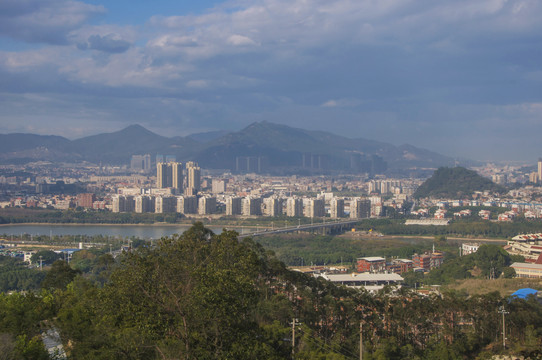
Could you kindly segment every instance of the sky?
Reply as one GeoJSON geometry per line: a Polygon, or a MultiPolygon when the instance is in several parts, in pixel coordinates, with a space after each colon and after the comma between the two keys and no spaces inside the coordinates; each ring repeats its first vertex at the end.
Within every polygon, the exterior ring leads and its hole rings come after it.
{"type": "Polygon", "coordinates": [[[99,133],[116,131],[136,123],[164,136],[184,136],[192,133],[220,130],[237,131],[256,121],[267,121],[307,129],[328,131],[352,138],[368,138],[398,145],[407,143],[451,156],[493,161],[535,161],[542,153],[542,2],[538,0],[463,0],[445,1],[423,0],[253,0],[249,1],[127,0],[104,1],[46,0],[0,0],[0,134],[17,132],[60,135],[72,139],[99,133]]]}

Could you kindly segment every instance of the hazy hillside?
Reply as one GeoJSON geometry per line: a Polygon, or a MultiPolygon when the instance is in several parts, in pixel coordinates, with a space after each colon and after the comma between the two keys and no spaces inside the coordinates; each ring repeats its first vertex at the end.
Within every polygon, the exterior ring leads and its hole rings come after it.
{"type": "Polygon", "coordinates": [[[138,154],[166,154],[175,155],[179,161],[196,160],[205,168],[226,169],[236,170],[236,158],[259,157],[264,165],[264,172],[285,173],[363,172],[384,171],[386,166],[375,167],[371,162],[384,160],[391,169],[432,168],[454,164],[452,158],[410,145],[397,146],[387,143],[361,138],[352,139],[326,132],[301,129],[264,121],[254,123],[239,131],[227,133],[223,131],[202,133],[184,137],[179,136],[167,137],[156,134],[139,125],[132,125],[119,131],[94,135],[71,141],[62,137],[27,134],[14,134],[0,135],[1,160],[5,162],[20,162],[41,160],[60,161],[85,161],[107,164],[129,164],[131,155],[138,154]]]}
{"type": "Polygon", "coordinates": [[[213,131],[198,133],[192,134],[186,137],[188,138],[196,141],[201,143],[205,143],[211,141],[213,141],[223,136],[227,135],[230,131],[217,130],[219,131],[213,131]]]}

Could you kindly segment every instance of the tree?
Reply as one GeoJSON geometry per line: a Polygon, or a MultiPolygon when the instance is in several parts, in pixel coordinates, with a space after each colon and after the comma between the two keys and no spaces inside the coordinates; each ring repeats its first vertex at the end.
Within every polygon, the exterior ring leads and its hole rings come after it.
{"type": "Polygon", "coordinates": [[[61,260],[56,260],[53,264],[51,268],[48,272],[41,285],[45,289],[49,289],[53,288],[60,289],[65,289],[69,283],[71,283],[76,276],[81,273],[81,271],[72,269],[66,262],[61,260]]]}
{"type": "Polygon", "coordinates": [[[76,344],[76,351],[83,347],[88,350],[98,346],[140,358],[153,358],[159,355],[168,358],[273,358],[273,349],[261,340],[259,328],[251,316],[259,297],[256,286],[261,268],[260,260],[248,243],[238,243],[236,232],[224,231],[218,236],[198,223],[182,234],[162,239],[155,249],[143,248],[126,255],[121,267],[114,270],[110,281],[99,293],[100,302],[89,307],[95,309],[95,314],[89,318],[100,337],[90,337],[76,344]],[[85,341],[98,342],[94,346],[85,341]]]}
{"type": "Polygon", "coordinates": [[[40,258],[44,265],[45,264],[49,265],[62,258],[62,255],[50,250],[42,250],[44,251],[39,251],[32,255],[31,258],[31,262],[39,264],[40,260],[40,258]]]}
{"type": "Polygon", "coordinates": [[[90,271],[98,255],[96,251],[88,250],[80,250],[73,253],[71,260],[71,265],[73,268],[85,273],[90,271]]]}
{"type": "Polygon", "coordinates": [[[514,278],[516,275],[515,269],[511,267],[504,267],[502,270],[503,277],[506,278],[514,278]]]}
{"type": "Polygon", "coordinates": [[[501,273],[503,268],[510,265],[510,257],[507,252],[500,247],[496,245],[490,245],[484,244],[479,247],[476,253],[473,254],[474,256],[475,265],[481,269],[484,276],[491,278],[497,278],[501,273]]]}

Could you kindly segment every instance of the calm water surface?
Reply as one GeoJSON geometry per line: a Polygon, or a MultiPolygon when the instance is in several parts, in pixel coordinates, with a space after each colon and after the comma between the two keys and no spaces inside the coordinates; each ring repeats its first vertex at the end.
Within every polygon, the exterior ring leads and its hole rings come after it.
{"type": "MultiPolygon", "coordinates": [[[[129,237],[134,236],[139,238],[156,239],[174,234],[181,234],[191,226],[187,225],[172,226],[150,225],[94,225],[90,224],[80,225],[57,225],[51,224],[41,225],[21,224],[19,225],[12,225],[0,226],[0,235],[19,235],[23,234],[38,235],[86,235],[91,236],[95,235],[114,236],[129,237]]],[[[220,233],[224,226],[215,227],[211,226],[209,228],[216,233],[220,233]]],[[[239,228],[234,228],[240,233],[247,232],[250,230],[239,228]]]]}

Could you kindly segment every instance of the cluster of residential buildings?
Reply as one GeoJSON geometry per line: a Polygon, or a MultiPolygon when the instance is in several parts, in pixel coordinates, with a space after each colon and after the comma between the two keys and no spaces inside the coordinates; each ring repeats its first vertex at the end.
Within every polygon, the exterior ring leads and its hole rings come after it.
{"type": "Polygon", "coordinates": [[[511,240],[507,241],[507,245],[504,247],[507,252],[511,254],[523,256],[527,262],[535,262],[539,258],[542,253],[542,233],[535,233],[533,234],[523,234],[515,236],[511,240]]]}
{"type": "Polygon", "coordinates": [[[521,263],[519,262],[515,262],[510,266],[516,271],[516,277],[525,278],[535,278],[542,279],[542,233],[535,233],[533,234],[522,234],[516,236],[507,242],[505,249],[511,254],[521,255],[525,258],[525,262],[521,263]]]}
{"type": "Polygon", "coordinates": [[[365,273],[392,273],[401,274],[410,271],[410,270],[422,272],[427,272],[442,265],[444,261],[444,256],[443,252],[434,251],[430,252],[426,252],[423,254],[414,254],[412,259],[405,259],[393,258],[389,261],[382,257],[363,257],[357,259],[356,268],[358,272],[365,273]]]}
{"type": "Polygon", "coordinates": [[[223,195],[219,196],[209,194],[185,195],[160,194],[160,191],[152,191],[142,194],[117,194],[112,196],[112,212],[132,212],[143,213],[147,212],[162,213],[178,213],[186,215],[209,215],[213,214],[251,216],[272,216],[307,217],[314,218],[324,217],[328,215],[332,218],[369,218],[373,211],[381,211],[380,205],[373,205],[369,199],[359,198],[338,198],[334,197],[327,201],[324,196],[316,197],[300,197],[294,196],[285,198],[273,195],[269,197],[253,196],[244,197],[223,195]]]}
{"type": "MultiPolygon", "coordinates": [[[[178,163],[173,155],[158,155],[155,159],[146,154],[132,156],[129,167],[68,165],[59,167],[56,178],[54,166],[24,167],[24,171],[44,173],[35,177],[0,176],[0,185],[5,191],[0,199],[0,207],[12,206],[65,209],[78,207],[108,210],[118,212],[173,212],[196,215],[208,215],[275,216],[279,215],[317,217],[328,216],[334,218],[350,217],[355,218],[384,216],[390,212],[410,213],[420,219],[444,220],[475,216],[484,219],[510,221],[519,216],[529,219],[542,218],[542,199],[539,188],[529,185],[511,190],[506,197],[495,198],[489,193],[479,192],[467,199],[434,199],[418,201],[415,208],[411,208],[412,194],[424,179],[391,179],[381,175],[370,178],[364,175],[306,176],[266,176],[254,173],[245,173],[258,164],[259,159],[238,158],[242,174],[232,174],[224,171],[201,169],[196,162],[178,163]],[[474,212],[465,207],[501,207],[504,211],[486,209],[474,212]],[[367,201],[370,201],[370,211],[367,215],[367,201]],[[430,209],[437,206],[436,211],[430,209]]],[[[480,173],[499,181],[522,182],[517,168],[488,167],[478,169],[480,173]]],[[[21,169],[10,165],[9,169],[16,173],[21,169]]]]}
{"type": "Polygon", "coordinates": [[[461,218],[476,216],[481,219],[487,220],[494,219],[498,221],[511,221],[520,215],[528,219],[533,219],[542,218],[542,203],[534,202],[515,202],[510,200],[492,199],[487,201],[473,200],[425,200],[420,204],[418,208],[411,210],[410,214],[422,218],[446,219],[461,218]],[[473,214],[472,209],[463,209],[466,207],[476,207],[499,208],[503,210],[493,210],[482,209],[473,214]],[[436,208],[432,213],[430,208],[436,208]]]}
{"type": "Polygon", "coordinates": [[[399,289],[405,279],[400,275],[412,270],[415,271],[426,272],[441,266],[444,260],[443,253],[434,251],[421,254],[416,254],[410,259],[398,259],[394,258],[389,261],[382,257],[363,257],[357,259],[356,268],[357,272],[349,273],[345,273],[344,268],[334,270],[333,268],[323,269],[312,267],[308,269],[294,269],[305,273],[310,272],[316,277],[321,277],[333,283],[355,288],[363,288],[371,292],[375,292],[380,290],[387,286],[393,286],[399,289]]]}

